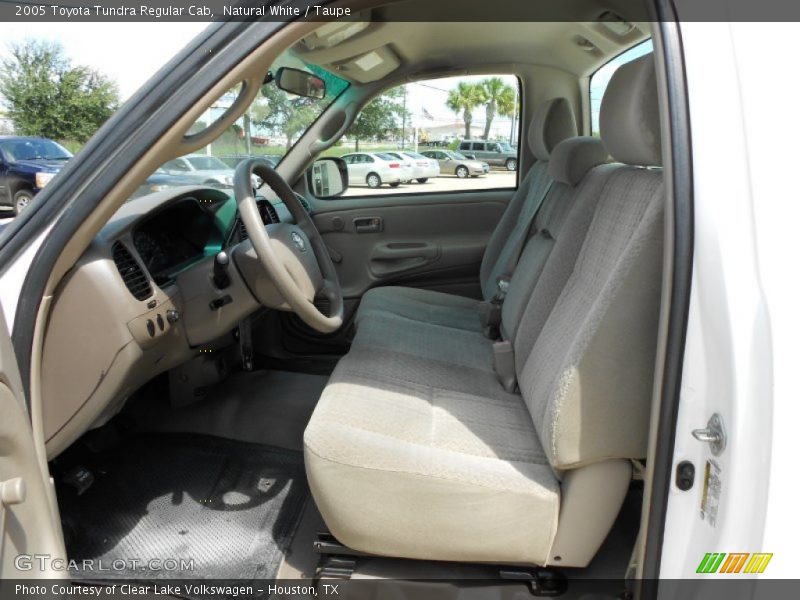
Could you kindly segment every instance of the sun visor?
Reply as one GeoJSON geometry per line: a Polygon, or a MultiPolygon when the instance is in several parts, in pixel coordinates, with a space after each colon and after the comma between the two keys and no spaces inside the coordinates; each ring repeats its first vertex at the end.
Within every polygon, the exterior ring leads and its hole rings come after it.
{"type": "Polygon", "coordinates": [[[400,60],[392,49],[387,45],[375,49],[342,62],[338,62],[333,65],[336,73],[355,81],[362,83],[372,82],[380,79],[392,72],[400,66],[400,60]]]}

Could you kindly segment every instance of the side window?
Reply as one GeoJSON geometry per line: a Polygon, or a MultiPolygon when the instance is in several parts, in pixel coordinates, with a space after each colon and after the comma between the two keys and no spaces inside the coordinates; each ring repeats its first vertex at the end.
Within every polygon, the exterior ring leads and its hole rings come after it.
{"type": "Polygon", "coordinates": [[[621,66],[633,60],[653,51],[652,40],[648,40],[627,50],[601,67],[591,76],[590,83],[590,88],[591,126],[592,135],[600,135],[599,120],[600,107],[609,81],[614,72],[621,66]]]}
{"type": "Polygon", "coordinates": [[[350,197],[382,195],[456,193],[467,191],[493,189],[514,189],[518,186],[517,165],[517,149],[520,136],[520,110],[522,102],[519,81],[514,75],[499,74],[488,76],[461,76],[417,81],[385,90],[365,106],[338,144],[322,153],[332,157],[362,152],[347,163],[353,167],[350,187],[345,195],[350,197]],[[374,177],[368,183],[355,165],[369,161],[380,178],[380,185],[374,177]],[[481,152],[480,156],[471,157],[474,151],[481,152]]]}

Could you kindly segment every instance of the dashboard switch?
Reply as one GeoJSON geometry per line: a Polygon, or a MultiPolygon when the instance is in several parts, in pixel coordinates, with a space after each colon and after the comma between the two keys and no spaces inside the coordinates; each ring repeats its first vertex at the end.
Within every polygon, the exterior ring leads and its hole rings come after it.
{"type": "Polygon", "coordinates": [[[209,304],[210,310],[215,311],[224,306],[233,302],[232,297],[227,294],[212,301],[209,304]]]}
{"type": "Polygon", "coordinates": [[[150,337],[154,337],[155,335],[155,323],[150,319],[148,319],[146,323],[147,332],[150,337]]]}
{"type": "Polygon", "coordinates": [[[171,324],[178,322],[180,318],[180,314],[178,310],[172,309],[166,310],[166,317],[167,321],[171,324]]]}
{"type": "Polygon", "coordinates": [[[160,313],[158,313],[156,318],[156,322],[160,331],[164,332],[165,324],[164,319],[160,313]]]}

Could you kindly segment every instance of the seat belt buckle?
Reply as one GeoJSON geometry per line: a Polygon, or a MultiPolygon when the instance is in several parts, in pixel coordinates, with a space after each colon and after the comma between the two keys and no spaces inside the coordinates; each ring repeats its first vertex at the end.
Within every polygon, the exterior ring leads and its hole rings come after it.
{"type": "Polygon", "coordinates": [[[478,303],[478,313],[483,331],[488,337],[493,338],[498,336],[494,335],[493,337],[492,333],[497,331],[501,320],[502,304],[493,299],[490,301],[483,301],[478,303]]]}
{"type": "Polygon", "coordinates": [[[497,278],[497,290],[493,299],[501,303],[503,302],[508,291],[510,284],[511,277],[507,275],[502,275],[497,278]]]}
{"type": "Polygon", "coordinates": [[[494,367],[497,377],[502,386],[507,392],[512,393],[516,391],[517,385],[514,348],[510,340],[502,340],[493,342],[494,367]]]}

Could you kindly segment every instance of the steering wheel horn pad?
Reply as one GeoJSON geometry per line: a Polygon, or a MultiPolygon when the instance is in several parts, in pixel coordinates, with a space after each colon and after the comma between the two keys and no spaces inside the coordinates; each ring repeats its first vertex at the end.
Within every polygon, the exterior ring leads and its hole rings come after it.
{"type": "Polygon", "coordinates": [[[343,320],[343,300],[336,270],[313,220],[283,178],[264,159],[252,158],[239,163],[234,176],[234,192],[239,212],[260,265],[290,308],[310,327],[321,333],[332,333],[341,327],[343,320]],[[251,183],[253,174],[258,175],[277,195],[295,219],[295,224],[283,223],[264,226],[256,202],[251,183]],[[314,304],[314,299],[321,294],[330,302],[330,315],[323,314],[314,304]]]}

